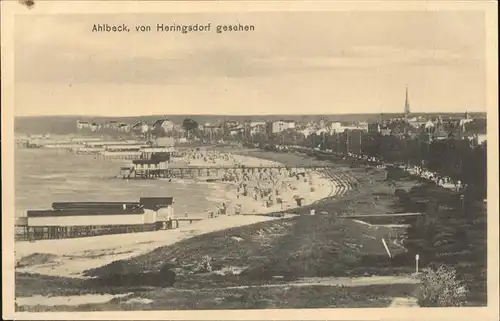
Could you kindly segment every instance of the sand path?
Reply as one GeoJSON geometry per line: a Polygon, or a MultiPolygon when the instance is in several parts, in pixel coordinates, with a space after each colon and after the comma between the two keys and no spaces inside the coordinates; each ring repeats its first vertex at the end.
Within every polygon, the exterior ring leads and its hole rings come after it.
{"type": "Polygon", "coordinates": [[[396,297],[398,298],[394,298],[389,307],[392,308],[415,308],[419,307],[417,299],[412,297],[396,297]]]}
{"type": "Polygon", "coordinates": [[[373,276],[369,277],[356,277],[352,278],[346,277],[326,277],[304,278],[297,281],[283,284],[270,284],[246,286],[240,286],[228,287],[224,289],[242,289],[260,287],[270,288],[289,287],[319,286],[343,286],[347,287],[364,286],[376,285],[399,284],[418,284],[419,280],[410,276],[373,276]]]}
{"type": "MultiPolygon", "coordinates": [[[[353,278],[343,277],[328,277],[306,278],[293,282],[282,284],[269,284],[246,286],[239,286],[219,288],[207,288],[203,289],[204,292],[211,291],[218,291],[222,289],[244,289],[260,287],[263,288],[284,288],[297,287],[320,286],[339,286],[348,287],[365,286],[387,284],[419,284],[418,279],[407,276],[373,276],[371,277],[357,277],[353,278]]],[[[116,295],[106,294],[92,295],[48,297],[38,295],[29,297],[16,298],[16,302],[20,305],[31,306],[39,305],[62,306],[74,306],[83,304],[102,303],[106,303],[113,299],[127,297],[131,295],[130,293],[116,295]]],[[[393,299],[389,307],[419,307],[415,298],[398,297],[393,299]]],[[[172,289],[172,291],[191,292],[197,292],[201,290],[197,289],[172,289]]],[[[148,300],[145,304],[155,302],[152,300],[148,300]]]]}

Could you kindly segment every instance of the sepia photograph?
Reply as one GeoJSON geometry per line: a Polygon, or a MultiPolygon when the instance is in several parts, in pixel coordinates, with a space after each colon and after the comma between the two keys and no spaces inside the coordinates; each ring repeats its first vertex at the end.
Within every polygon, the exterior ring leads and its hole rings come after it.
{"type": "Polygon", "coordinates": [[[67,312],[65,320],[86,312],[118,312],[139,319],[137,312],[240,311],[240,317],[253,310],[292,311],[324,309],[335,311],[371,311],[364,318],[380,320],[384,312],[408,310],[398,320],[456,307],[458,316],[471,308],[498,308],[498,259],[498,160],[497,37],[491,31],[496,22],[496,3],[485,1],[437,10],[430,4],[379,3],[388,6],[321,10],[321,5],[269,6],[220,5],[195,3],[189,11],[181,2],[159,11],[134,7],[120,11],[107,10],[100,1],[82,2],[74,8],[96,6],[84,13],[51,1],[12,2],[6,41],[2,45],[2,97],[2,158],[3,240],[13,247],[2,247],[4,281],[8,277],[13,315],[37,314],[50,320],[55,312],[67,312]]]}

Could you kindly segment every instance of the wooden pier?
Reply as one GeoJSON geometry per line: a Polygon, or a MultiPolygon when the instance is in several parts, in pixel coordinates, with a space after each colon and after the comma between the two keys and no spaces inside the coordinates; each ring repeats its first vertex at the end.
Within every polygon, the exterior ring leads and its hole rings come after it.
{"type": "Polygon", "coordinates": [[[334,167],[334,165],[303,165],[301,166],[250,166],[212,167],[208,166],[204,167],[172,167],[160,169],[161,168],[144,168],[126,167],[122,168],[119,177],[125,179],[144,179],[167,178],[191,178],[191,179],[199,177],[215,178],[219,178],[230,172],[235,173],[256,173],[279,172],[285,171],[302,172],[306,172],[312,170],[323,170],[334,167]]]}
{"type": "Polygon", "coordinates": [[[19,222],[15,224],[16,229],[15,238],[18,241],[28,241],[56,239],[62,239],[84,237],[88,237],[108,235],[147,232],[157,231],[167,229],[167,230],[179,228],[181,222],[191,223],[203,220],[203,218],[195,217],[174,217],[169,221],[157,221],[153,223],[133,225],[120,225],[98,226],[89,225],[83,226],[44,226],[46,227],[36,226],[32,227],[23,222],[19,222]]]}

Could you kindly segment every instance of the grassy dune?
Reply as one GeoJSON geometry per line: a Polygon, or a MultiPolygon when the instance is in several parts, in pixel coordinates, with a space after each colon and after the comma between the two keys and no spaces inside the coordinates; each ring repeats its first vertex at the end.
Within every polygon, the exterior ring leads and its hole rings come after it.
{"type": "MultiPolygon", "coordinates": [[[[171,264],[182,275],[188,275],[200,260],[202,255],[207,255],[213,258],[212,266],[215,271],[226,267],[233,266],[246,268],[240,278],[251,280],[269,280],[274,276],[284,276],[291,279],[301,277],[364,275],[366,269],[359,263],[368,256],[380,256],[388,258],[381,241],[382,236],[388,239],[397,235],[389,228],[375,228],[359,224],[347,219],[332,220],[328,215],[317,215],[313,217],[301,216],[285,220],[266,222],[202,235],[179,242],[171,246],[162,247],[144,255],[122,261],[118,261],[106,266],[87,271],[87,276],[98,277],[106,277],[116,273],[120,274],[137,273],[148,270],[158,270],[165,264],[171,264]]],[[[379,276],[393,271],[379,271],[379,276]]],[[[398,251],[397,247],[390,245],[394,253],[398,251]]]]}

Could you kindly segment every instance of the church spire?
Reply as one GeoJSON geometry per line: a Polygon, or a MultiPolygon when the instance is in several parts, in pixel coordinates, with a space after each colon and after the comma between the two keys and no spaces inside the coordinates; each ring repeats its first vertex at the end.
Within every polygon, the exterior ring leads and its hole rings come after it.
{"type": "Polygon", "coordinates": [[[405,101],[404,114],[405,120],[409,120],[408,119],[410,112],[410,108],[408,94],[408,86],[406,86],[406,97],[405,101]]]}

